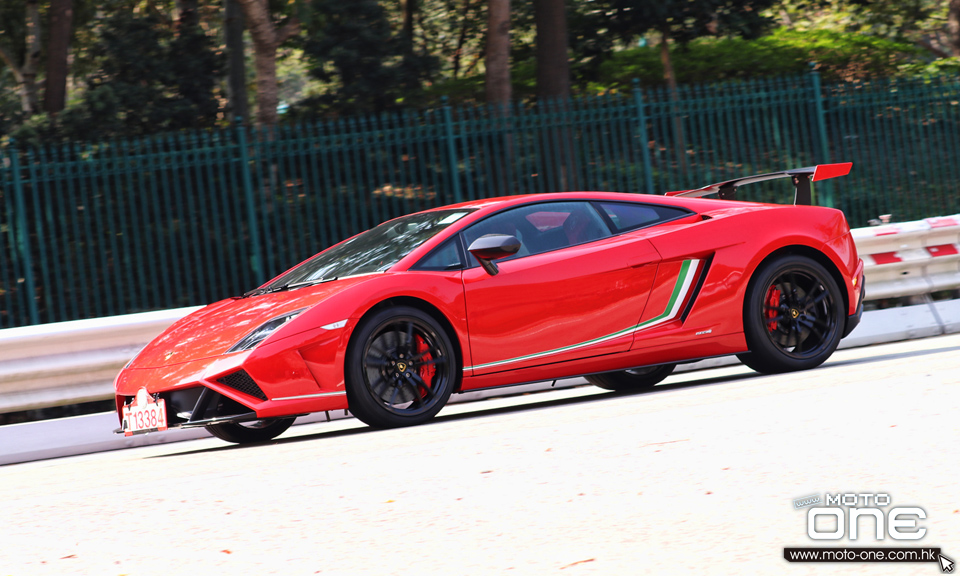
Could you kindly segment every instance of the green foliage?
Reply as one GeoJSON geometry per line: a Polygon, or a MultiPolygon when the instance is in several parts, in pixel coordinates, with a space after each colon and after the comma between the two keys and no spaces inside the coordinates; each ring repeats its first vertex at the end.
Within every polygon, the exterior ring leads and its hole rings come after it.
{"type": "Polygon", "coordinates": [[[612,32],[628,39],[640,36],[650,31],[665,32],[673,39],[682,44],[688,43],[700,37],[719,34],[735,36],[754,37],[766,29],[771,21],[764,11],[774,4],[774,0],[663,0],[640,2],[633,0],[608,0],[610,10],[607,14],[612,32]]]}
{"type": "Polygon", "coordinates": [[[903,41],[907,40],[911,32],[927,27],[932,19],[938,16],[942,16],[947,3],[940,0],[848,0],[853,18],[852,24],[859,25],[860,30],[878,36],[882,36],[903,41]]]}
{"type": "Polygon", "coordinates": [[[22,112],[20,99],[15,82],[12,75],[9,70],[0,68],[0,140],[6,134],[10,133],[22,120],[22,112]]]}
{"type": "Polygon", "coordinates": [[[223,57],[213,50],[212,42],[199,26],[186,26],[175,35],[171,28],[154,16],[137,16],[122,12],[103,21],[96,48],[97,70],[89,79],[81,100],[70,105],[56,119],[40,114],[25,122],[13,134],[19,141],[30,142],[60,138],[91,140],[123,136],[136,136],[187,128],[215,126],[220,108],[218,81],[223,69],[223,57]]]}
{"type": "MultiPolygon", "coordinates": [[[[736,38],[709,38],[701,39],[673,52],[674,66],[679,83],[709,83],[735,79],[796,75],[806,72],[809,62],[816,62],[825,81],[852,81],[895,75],[909,58],[920,52],[913,46],[879,38],[857,34],[827,31],[800,31],[782,28],[769,35],[751,40],[736,38]]],[[[658,86],[664,84],[662,67],[656,47],[643,47],[618,52],[602,65],[598,82],[590,86],[590,91],[602,91],[628,88],[633,78],[639,78],[643,86],[658,86]]]]}
{"type": "Polygon", "coordinates": [[[923,61],[910,62],[902,66],[900,71],[902,75],[920,77],[924,78],[950,76],[960,76],[960,58],[941,58],[929,62],[923,61]]]}
{"type": "MultiPolygon", "coordinates": [[[[810,60],[818,63],[825,82],[871,79],[895,75],[915,77],[960,72],[960,59],[933,59],[931,53],[911,46],[925,42],[942,50],[946,3],[939,0],[777,0],[681,0],[566,0],[573,93],[591,94],[628,89],[634,77],[650,88],[665,83],[657,47],[637,47],[639,39],[657,41],[664,30],[671,37],[671,54],[679,83],[702,83],[804,73],[810,60]],[[790,24],[769,34],[772,19],[790,24]]],[[[283,47],[277,61],[281,104],[292,105],[285,120],[309,120],[321,115],[342,115],[439,106],[445,96],[453,103],[483,103],[486,0],[417,0],[412,37],[402,36],[403,4],[396,0],[269,0],[275,22],[296,14],[303,22],[301,37],[283,47]]],[[[72,89],[67,109],[54,118],[41,115],[25,121],[20,112],[20,98],[10,72],[0,62],[0,134],[14,134],[22,141],[38,142],[53,138],[89,139],[139,135],[191,127],[207,127],[226,120],[222,105],[223,68],[218,41],[223,16],[221,3],[199,2],[200,27],[177,31],[175,0],[74,0],[74,30],[71,46],[72,89]]],[[[511,76],[515,101],[535,99],[535,29],[532,2],[514,2],[511,15],[511,76]]],[[[0,0],[0,42],[22,59],[25,32],[23,0],[0,0]]],[[[252,57],[248,62],[251,96],[254,88],[252,57]]],[[[48,3],[40,2],[45,27],[48,3]]]]}
{"type": "Polygon", "coordinates": [[[306,26],[308,34],[303,46],[305,55],[313,64],[312,73],[317,79],[334,85],[335,89],[304,101],[294,112],[294,117],[312,113],[335,114],[370,112],[380,112],[397,108],[408,98],[417,94],[436,67],[436,61],[432,56],[418,52],[407,42],[392,30],[386,12],[377,0],[356,0],[349,2],[338,0],[317,0],[312,6],[314,10],[306,26]]]}

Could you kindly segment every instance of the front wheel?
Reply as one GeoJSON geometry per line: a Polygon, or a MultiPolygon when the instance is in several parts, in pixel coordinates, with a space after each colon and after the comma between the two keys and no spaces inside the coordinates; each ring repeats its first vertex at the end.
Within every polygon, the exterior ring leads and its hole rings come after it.
{"type": "Polygon", "coordinates": [[[363,321],[355,334],[347,353],[345,371],[349,409],[360,420],[373,427],[390,428],[420,424],[434,417],[446,403],[452,392],[458,386],[461,371],[451,339],[437,320],[425,312],[413,307],[398,306],[382,309],[363,321]]]}
{"type": "Polygon", "coordinates": [[[744,306],[744,332],[750,352],[737,355],[741,362],[760,373],[777,373],[814,368],[823,363],[835,350],[842,336],[845,319],[842,294],[831,274],[820,264],[809,258],[797,255],[784,255],[770,261],[759,268],[747,290],[744,306]]]}
{"type": "Polygon", "coordinates": [[[271,418],[251,422],[211,424],[205,427],[211,434],[227,442],[243,444],[268,441],[278,436],[287,430],[293,423],[296,418],[271,418]]]}
{"type": "Polygon", "coordinates": [[[655,366],[592,375],[584,377],[588,382],[603,389],[615,391],[639,391],[651,388],[671,374],[677,364],[666,364],[655,366]]]}

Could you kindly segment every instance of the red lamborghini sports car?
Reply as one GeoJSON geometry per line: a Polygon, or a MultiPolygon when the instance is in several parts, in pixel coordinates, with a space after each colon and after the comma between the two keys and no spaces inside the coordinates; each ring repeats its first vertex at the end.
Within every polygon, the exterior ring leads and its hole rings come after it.
{"type": "Polygon", "coordinates": [[[346,409],[372,427],[394,427],[424,423],[439,412],[452,393],[583,375],[594,385],[622,392],[649,388],[670,374],[677,363],[734,354],[755,371],[773,373],[813,368],[823,363],[860,320],[864,272],[844,216],[839,210],[810,206],[810,182],[847,174],[851,164],[832,164],[748,177],[663,196],[593,192],[570,192],[484,199],[438,208],[394,219],[331,247],[247,294],[216,302],[178,321],[141,351],[116,377],[116,404],[124,435],[200,425],[225,441],[241,443],[268,440],[283,432],[299,414],[346,409]],[[732,200],[739,185],[782,177],[794,179],[797,205],[762,204],[732,200]]]}

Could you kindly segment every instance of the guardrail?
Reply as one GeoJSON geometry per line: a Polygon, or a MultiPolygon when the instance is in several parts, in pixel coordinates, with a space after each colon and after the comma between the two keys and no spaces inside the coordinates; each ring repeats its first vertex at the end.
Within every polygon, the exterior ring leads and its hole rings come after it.
{"type": "Polygon", "coordinates": [[[928,294],[939,291],[960,288],[960,214],[956,215],[852,230],[858,251],[865,264],[866,282],[866,301],[928,294]]]}
{"type": "MultiPolygon", "coordinates": [[[[161,311],[14,328],[0,330],[0,413],[110,399],[113,395],[112,382],[118,372],[139,349],[177,320],[200,307],[189,307],[161,311]]],[[[866,283],[866,301],[929,294],[937,291],[960,288],[960,215],[951,216],[852,230],[858,250],[865,263],[866,283]]]]}
{"type": "Polygon", "coordinates": [[[113,396],[112,383],[119,370],[146,344],[177,320],[200,308],[189,307],[160,311],[13,328],[0,330],[0,413],[109,399],[113,396]]]}

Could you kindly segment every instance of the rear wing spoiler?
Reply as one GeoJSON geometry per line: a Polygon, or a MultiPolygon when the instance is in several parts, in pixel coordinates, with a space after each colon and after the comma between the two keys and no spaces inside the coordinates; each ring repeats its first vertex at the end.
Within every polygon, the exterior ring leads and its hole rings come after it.
{"type": "Polygon", "coordinates": [[[742,185],[788,177],[792,178],[795,188],[795,194],[794,205],[810,205],[812,200],[810,182],[818,181],[848,175],[852,166],[851,162],[846,163],[824,164],[808,167],[744,177],[719,183],[711,184],[698,189],[672,192],[667,192],[665,196],[684,197],[700,197],[718,193],[721,199],[728,200],[735,199],[736,189],[742,185]]]}

